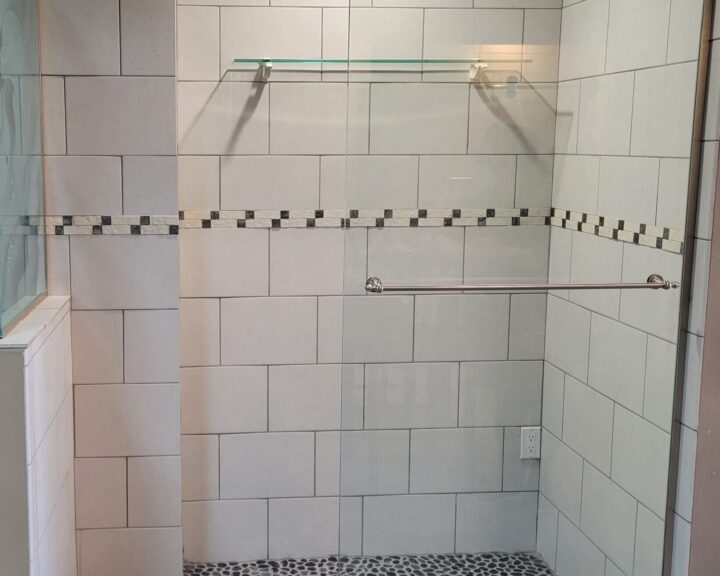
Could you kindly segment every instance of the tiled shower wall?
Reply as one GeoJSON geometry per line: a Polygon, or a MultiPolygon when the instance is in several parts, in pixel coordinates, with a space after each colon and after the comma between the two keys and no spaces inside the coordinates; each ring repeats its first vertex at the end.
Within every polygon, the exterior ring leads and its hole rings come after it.
{"type": "MultiPolygon", "coordinates": [[[[679,309],[679,293],[558,292],[548,296],[543,413],[543,452],[540,479],[538,550],[561,576],[581,573],[589,576],[661,574],[662,569],[664,528],[679,309]]],[[[653,226],[668,230],[665,235],[684,229],[702,10],[700,0],[588,0],[564,3],[562,20],[553,198],[555,212],[568,210],[580,213],[576,220],[591,221],[599,215],[617,221],[619,228],[641,233],[653,226]]],[[[640,282],[654,272],[679,281],[683,256],[655,248],[598,237],[581,231],[552,227],[549,280],[561,282],[640,282]]]]}
{"type": "Polygon", "coordinates": [[[176,215],[175,8],[173,0],[45,0],[41,2],[42,52],[46,150],[45,163],[47,214],[58,217],[58,235],[48,237],[48,274],[51,293],[72,294],[73,377],[75,404],[75,471],[78,567],[82,576],[113,576],[121,574],[177,576],[181,571],[180,494],[180,395],[178,369],[178,327],[177,236],[129,234],[131,223],[140,231],[141,216],[176,215]],[[84,224],[98,224],[92,235],[76,234],[84,224]]]}
{"type": "Polygon", "coordinates": [[[540,295],[472,295],[364,296],[365,277],[376,274],[388,282],[546,281],[555,112],[560,1],[514,2],[511,10],[503,1],[376,1],[348,11],[347,2],[182,2],[178,3],[178,87],[180,238],[183,535],[185,559],[218,561],[291,556],[528,550],[534,548],[539,463],[519,460],[519,426],[540,424],[546,296],[540,295]],[[469,86],[466,72],[351,74],[324,71],[273,70],[269,84],[252,82],[255,73],[233,63],[233,58],[470,58],[480,56],[466,46],[493,45],[496,56],[533,61],[493,67],[491,79],[520,83],[469,86]],[[341,230],[337,210],[351,210],[350,229],[341,230]]]}

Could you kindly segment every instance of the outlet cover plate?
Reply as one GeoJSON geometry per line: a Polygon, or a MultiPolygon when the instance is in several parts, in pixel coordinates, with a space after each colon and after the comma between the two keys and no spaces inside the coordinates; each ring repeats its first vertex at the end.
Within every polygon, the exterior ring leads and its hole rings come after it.
{"type": "Polygon", "coordinates": [[[538,425],[537,427],[521,427],[521,459],[540,459],[541,435],[541,429],[538,425]]]}

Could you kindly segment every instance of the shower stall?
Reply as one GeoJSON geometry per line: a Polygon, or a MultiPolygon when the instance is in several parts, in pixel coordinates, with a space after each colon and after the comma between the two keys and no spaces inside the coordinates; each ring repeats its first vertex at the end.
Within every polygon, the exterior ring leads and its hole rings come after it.
{"type": "Polygon", "coordinates": [[[590,1],[579,2],[377,1],[357,4],[293,2],[261,7],[178,7],[178,51],[183,544],[186,574],[324,573],[443,574],[660,575],[670,557],[674,490],[672,457],[676,374],[683,369],[681,286],[697,176],[693,148],[702,108],[695,103],[704,78],[701,45],[702,4],[590,1]]]}

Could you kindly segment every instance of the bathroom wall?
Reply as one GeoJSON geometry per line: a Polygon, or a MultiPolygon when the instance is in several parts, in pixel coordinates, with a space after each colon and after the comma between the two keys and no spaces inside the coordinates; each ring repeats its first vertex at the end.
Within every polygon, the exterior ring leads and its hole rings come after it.
{"type": "Polygon", "coordinates": [[[69,301],[67,296],[51,296],[44,299],[0,341],[0,372],[2,379],[0,390],[0,452],[3,464],[0,474],[0,484],[4,488],[0,497],[0,554],[3,561],[3,573],[21,576],[73,576],[77,575],[76,558],[73,449],[73,403],[69,301]]]}
{"type": "Polygon", "coordinates": [[[180,501],[180,397],[178,370],[178,324],[175,89],[175,8],[173,0],[43,0],[41,8],[42,50],[45,126],[48,273],[51,292],[72,295],[73,378],[75,403],[75,484],[79,574],[86,576],[133,574],[140,576],[178,575],[181,569],[180,501]]]}
{"type": "Polygon", "coordinates": [[[546,297],[542,295],[364,296],[365,278],[375,274],[388,283],[546,281],[561,2],[555,0],[518,2],[486,1],[377,1],[348,11],[347,2],[213,2],[178,1],[178,113],[180,232],[180,354],[182,398],[183,538],[185,559],[215,561],[294,556],[524,550],[534,548],[539,462],[519,460],[519,427],[540,423],[546,297]],[[348,58],[502,58],[529,61],[493,64],[482,84],[469,86],[467,66],[400,73],[365,66],[364,71],[275,65],[268,84],[254,82],[257,66],[233,63],[234,58],[348,58]]]}
{"type": "MultiPolygon", "coordinates": [[[[550,281],[642,282],[651,273],[660,273],[670,280],[680,280],[689,173],[702,2],[678,0],[647,1],[587,0],[565,3],[562,18],[550,260],[550,281]]],[[[560,575],[661,574],[662,568],[676,348],[678,335],[679,292],[557,292],[548,296],[543,407],[543,450],[540,480],[538,550],[560,575]]]]}

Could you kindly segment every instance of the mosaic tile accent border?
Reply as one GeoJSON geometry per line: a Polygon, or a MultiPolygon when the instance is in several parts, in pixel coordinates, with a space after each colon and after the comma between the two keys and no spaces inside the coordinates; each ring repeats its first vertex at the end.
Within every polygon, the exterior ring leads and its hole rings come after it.
{"type": "Polygon", "coordinates": [[[683,253],[684,231],[680,230],[648,224],[637,223],[625,220],[556,208],[552,208],[550,221],[551,225],[606,238],[662,250],[678,254],[683,253]]]}
{"type": "Polygon", "coordinates": [[[396,227],[455,227],[549,225],[679,254],[683,252],[684,230],[675,229],[558,208],[489,208],[485,209],[445,209],[281,210],[180,211],[177,215],[153,215],[87,216],[83,215],[4,217],[0,219],[0,235],[177,235],[181,229],[247,228],[262,229],[305,228],[373,228],[396,227]]]}
{"type": "Polygon", "coordinates": [[[181,228],[295,228],[420,227],[476,226],[549,225],[550,209],[509,208],[494,209],[427,209],[303,210],[180,211],[179,215],[181,228]]]}
{"type": "Polygon", "coordinates": [[[183,572],[184,576],[368,576],[445,576],[452,575],[475,576],[554,576],[553,572],[547,564],[535,554],[527,553],[484,553],[482,554],[448,554],[413,556],[331,557],[311,559],[260,560],[255,562],[185,563],[183,572]]]}

